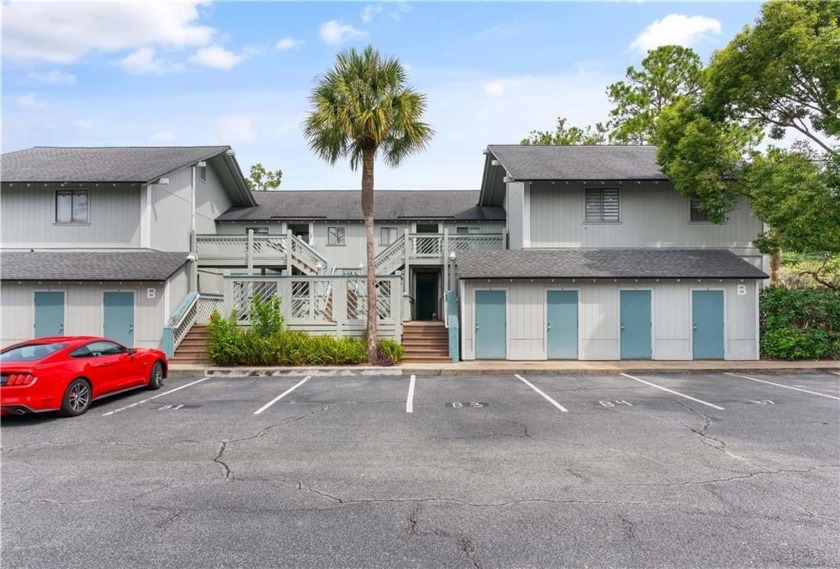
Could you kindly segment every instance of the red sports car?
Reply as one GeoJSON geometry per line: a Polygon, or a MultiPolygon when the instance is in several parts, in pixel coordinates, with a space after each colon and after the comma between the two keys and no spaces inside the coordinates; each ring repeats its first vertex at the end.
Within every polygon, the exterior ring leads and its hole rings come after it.
{"type": "Polygon", "coordinates": [[[0,351],[0,372],[2,379],[0,390],[0,414],[23,414],[36,412],[57,411],[63,416],[76,416],[84,413],[93,400],[127,390],[143,387],[154,390],[161,387],[168,372],[168,362],[165,354],[161,350],[127,347],[107,338],[84,336],[63,336],[34,339],[6,347],[0,351]]]}

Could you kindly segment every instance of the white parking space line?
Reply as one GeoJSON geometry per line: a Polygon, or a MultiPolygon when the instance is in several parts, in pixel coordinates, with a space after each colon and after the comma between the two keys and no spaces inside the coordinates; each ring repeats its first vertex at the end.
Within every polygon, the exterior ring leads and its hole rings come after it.
{"type": "Polygon", "coordinates": [[[108,416],[143,404],[147,402],[183,389],[210,379],[211,378],[207,377],[190,383],[156,395],[130,405],[111,411],[104,413],[103,416],[108,416]]]}
{"type": "Polygon", "coordinates": [[[520,375],[516,374],[515,373],[515,377],[519,379],[561,411],[563,412],[567,412],[569,411],[560,404],[520,375]]]}
{"type": "Polygon", "coordinates": [[[254,415],[258,415],[267,409],[300,386],[307,382],[312,376],[306,376],[304,379],[275,398],[253,413],[254,415]]]}
{"type": "Polygon", "coordinates": [[[414,394],[416,377],[415,375],[411,375],[406,405],[406,413],[413,413],[413,398],[414,394]]]}
{"type": "Polygon", "coordinates": [[[724,408],[716,405],[681,393],[647,381],[624,373],[621,373],[620,375],[637,381],[650,386],[667,392],[673,394],[722,411],[724,408]]]}
{"type": "Polygon", "coordinates": [[[840,397],[835,396],[795,387],[759,379],[742,375],[726,372],[724,374],[734,377],[742,378],[779,387],[785,388],[819,396],[840,400],[840,397]]]}
{"type": "Polygon", "coordinates": [[[840,376],[840,372],[836,371],[830,371],[831,374],[832,372],[832,374],[840,376]]]}

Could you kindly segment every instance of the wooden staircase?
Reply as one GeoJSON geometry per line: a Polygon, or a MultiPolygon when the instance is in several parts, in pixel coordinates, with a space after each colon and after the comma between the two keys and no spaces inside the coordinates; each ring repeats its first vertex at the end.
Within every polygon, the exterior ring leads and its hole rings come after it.
{"type": "Polygon", "coordinates": [[[207,326],[195,324],[189,331],[176,350],[173,358],[169,360],[169,364],[206,365],[212,365],[206,349],[208,335],[207,326]]]}
{"type": "Polygon", "coordinates": [[[452,363],[449,354],[448,331],[443,322],[437,321],[409,321],[403,323],[403,329],[402,344],[404,352],[403,363],[452,363]]]}

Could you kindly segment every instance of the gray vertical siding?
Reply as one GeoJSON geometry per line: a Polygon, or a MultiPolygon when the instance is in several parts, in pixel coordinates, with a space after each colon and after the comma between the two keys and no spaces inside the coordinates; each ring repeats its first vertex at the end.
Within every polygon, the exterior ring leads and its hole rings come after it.
{"type": "Polygon", "coordinates": [[[192,192],[191,188],[192,180],[191,167],[178,170],[167,175],[170,182],[166,185],[155,184],[148,187],[152,194],[151,219],[151,236],[150,240],[151,248],[163,251],[189,251],[192,210],[192,192]]]}
{"type": "Polygon", "coordinates": [[[579,360],[616,360],[620,358],[619,290],[642,289],[652,290],[653,360],[692,360],[692,333],[691,300],[693,290],[723,290],[725,299],[725,359],[730,360],[758,360],[757,298],[758,284],[754,281],[727,280],[657,281],[622,282],[574,280],[540,280],[528,281],[495,279],[462,281],[461,313],[462,357],[466,360],[475,359],[474,332],[475,321],[474,308],[475,291],[486,289],[505,290],[507,294],[507,353],[510,360],[546,360],[546,291],[551,290],[579,290],[579,360]]]}
{"type": "Polygon", "coordinates": [[[681,195],[667,182],[625,182],[621,184],[604,184],[603,187],[618,187],[620,192],[620,223],[584,223],[584,187],[602,187],[602,184],[583,184],[579,182],[533,182],[530,190],[531,247],[588,247],[595,248],[618,247],[698,247],[729,248],[738,255],[755,257],[759,262],[761,257],[751,242],[762,230],[762,223],[753,216],[745,198],[741,200],[736,210],[731,213],[728,222],[721,225],[689,222],[689,201],[681,195]]]}
{"type": "Polygon", "coordinates": [[[103,331],[103,293],[107,291],[133,292],[135,296],[134,326],[135,334],[135,347],[159,347],[163,328],[168,317],[164,312],[165,285],[161,282],[99,283],[56,283],[40,284],[28,282],[21,283],[3,282],[2,346],[32,338],[34,322],[34,291],[63,291],[65,295],[65,335],[101,335],[103,331]],[[148,298],[148,289],[155,289],[155,298],[148,298]]]}
{"type": "MultiPolygon", "coordinates": [[[[232,203],[212,165],[208,161],[207,172],[207,180],[203,183],[197,175],[196,178],[196,233],[215,233],[215,219],[231,207],[232,203]]],[[[185,169],[188,173],[191,168],[185,169]]]]}
{"type": "Polygon", "coordinates": [[[517,250],[525,247],[524,226],[524,222],[523,218],[525,211],[525,184],[520,182],[508,183],[505,200],[506,204],[505,208],[507,221],[507,230],[509,234],[509,248],[512,250],[517,250]]]}
{"type": "Polygon", "coordinates": [[[140,189],[138,185],[87,184],[83,186],[75,185],[64,188],[58,185],[33,184],[28,188],[26,184],[2,185],[2,208],[0,208],[1,238],[4,247],[44,247],[51,248],[84,247],[111,248],[140,246],[140,189]],[[89,193],[89,222],[84,224],[59,224],[55,222],[55,192],[60,189],[87,189],[89,193]]]}

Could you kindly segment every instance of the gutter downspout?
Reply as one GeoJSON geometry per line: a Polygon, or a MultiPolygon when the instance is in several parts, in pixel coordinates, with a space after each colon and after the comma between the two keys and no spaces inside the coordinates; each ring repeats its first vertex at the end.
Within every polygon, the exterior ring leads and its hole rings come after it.
{"type": "Polygon", "coordinates": [[[188,278],[189,288],[189,292],[197,292],[198,286],[198,281],[196,235],[196,165],[191,166],[191,196],[190,200],[191,210],[191,223],[189,243],[190,249],[188,258],[189,260],[188,278]]]}

